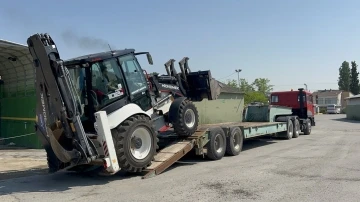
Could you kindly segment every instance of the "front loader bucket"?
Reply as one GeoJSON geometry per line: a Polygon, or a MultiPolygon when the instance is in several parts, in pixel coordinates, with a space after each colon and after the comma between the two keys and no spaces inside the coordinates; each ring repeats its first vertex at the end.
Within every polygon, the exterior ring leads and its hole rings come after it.
{"type": "Polygon", "coordinates": [[[191,99],[193,101],[200,101],[205,98],[209,100],[216,100],[218,97],[220,93],[220,87],[218,81],[212,78],[211,73],[210,71],[200,71],[196,72],[190,72],[187,76],[187,81],[189,88],[188,87],[187,97],[191,99]]]}

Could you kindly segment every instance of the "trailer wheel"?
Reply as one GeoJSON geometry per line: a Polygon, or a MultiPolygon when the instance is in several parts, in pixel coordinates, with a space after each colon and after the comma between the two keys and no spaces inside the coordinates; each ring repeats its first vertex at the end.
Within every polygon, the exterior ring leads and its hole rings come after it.
{"type": "Polygon", "coordinates": [[[295,119],[293,125],[293,138],[298,138],[300,134],[301,130],[300,129],[300,123],[298,119],[295,119]]]}
{"type": "Polygon", "coordinates": [[[180,97],[180,98],[175,99],[171,105],[169,111],[169,122],[173,124],[174,131],[177,135],[182,136],[189,136],[193,134],[197,129],[199,120],[199,117],[197,109],[195,105],[184,97],[180,97]]]}
{"type": "Polygon", "coordinates": [[[283,137],[288,140],[292,139],[294,132],[294,128],[293,123],[291,119],[287,119],[287,130],[283,132],[278,133],[282,136],[280,137],[283,137]]]}
{"type": "Polygon", "coordinates": [[[311,126],[312,128],[310,119],[306,119],[305,123],[304,134],[305,135],[310,135],[311,133],[311,126]]]}
{"type": "Polygon", "coordinates": [[[122,123],[116,128],[112,130],[112,134],[120,169],[130,172],[141,172],[146,168],[151,165],[151,162],[154,158],[156,151],[158,141],[157,134],[154,129],[151,125],[148,117],[144,115],[135,115],[130,117],[122,123]]]}
{"type": "Polygon", "coordinates": [[[209,141],[207,144],[207,157],[212,160],[219,160],[224,156],[226,149],[226,137],[224,132],[222,128],[218,127],[213,127],[215,128],[211,128],[209,132],[209,141]]]}
{"type": "Polygon", "coordinates": [[[231,129],[230,127],[229,136],[225,139],[227,139],[226,148],[226,154],[231,156],[235,156],[239,154],[241,152],[243,144],[243,135],[241,129],[238,127],[232,127],[231,129]]]}

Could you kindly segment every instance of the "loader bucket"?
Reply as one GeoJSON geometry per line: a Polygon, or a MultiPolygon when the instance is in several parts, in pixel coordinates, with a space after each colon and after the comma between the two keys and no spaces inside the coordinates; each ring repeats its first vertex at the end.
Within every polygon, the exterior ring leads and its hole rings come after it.
{"type": "Polygon", "coordinates": [[[195,72],[190,72],[187,76],[188,89],[187,96],[189,98],[193,101],[201,101],[205,98],[209,100],[216,100],[218,97],[220,93],[220,87],[218,81],[212,78],[211,73],[210,71],[199,71],[195,72]]]}

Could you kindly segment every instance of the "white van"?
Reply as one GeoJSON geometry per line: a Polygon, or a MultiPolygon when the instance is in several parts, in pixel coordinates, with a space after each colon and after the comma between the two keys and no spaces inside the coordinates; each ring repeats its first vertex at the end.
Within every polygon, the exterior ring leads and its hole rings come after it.
{"type": "Polygon", "coordinates": [[[341,110],[341,106],[336,105],[334,104],[330,104],[332,105],[328,105],[327,108],[327,114],[340,114],[341,110]]]}

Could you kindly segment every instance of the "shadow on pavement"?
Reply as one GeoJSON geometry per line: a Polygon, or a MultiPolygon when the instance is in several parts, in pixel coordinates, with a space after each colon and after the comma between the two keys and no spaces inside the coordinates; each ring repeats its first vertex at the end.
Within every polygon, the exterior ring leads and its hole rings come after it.
{"type": "Polygon", "coordinates": [[[331,120],[344,122],[351,123],[360,123],[360,121],[347,119],[348,118],[338,118],[336,119],[331,119],[331,120]]]}
{"type": "MultiPolygon", "coordinates": [[[[39,192],[60,192],[70,190],[74,187],[78,187],[104,185],[113,181],[126,180],[132,178],[139,178],[145,174],[136,174],[121,172],[111,176],[98,176],[95,172],[81,173],[69,172],[63,171],[49,175],[46,170],[39,170],[33,176],[21,177],[13,179],[3,176],[0,180],[0,195],[4,195],[20,193],[39,192]]],[[[203,162],[209,161],[206,157],[198,156],[195,155],[195,151],[193,150],[185,156],[178,162],[174,164],[162,173],[168,172],[177,167],[191,165],[203,162]]],[[[273,138],[264,137],[260,139],[253,139],[245,141],[243,147],[243,151],[244,151],[263,146],[274,143],[273,138]]],[[[150,179],[144,179],[142,180],[152,180],[150,179]]]]}

